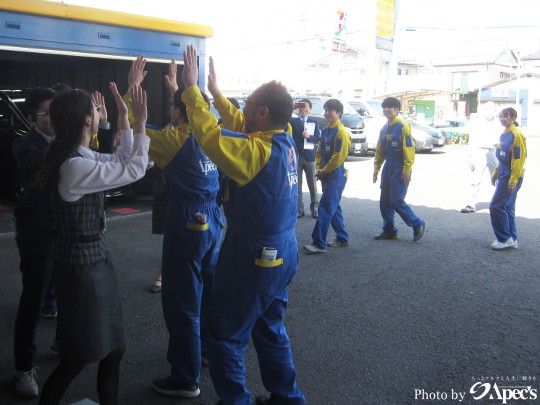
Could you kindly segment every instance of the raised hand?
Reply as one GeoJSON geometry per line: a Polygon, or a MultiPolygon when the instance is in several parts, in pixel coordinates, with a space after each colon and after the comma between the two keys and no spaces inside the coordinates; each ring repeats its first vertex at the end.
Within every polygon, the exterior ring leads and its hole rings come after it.
{"type": "Polygon", "coordinates": [[[177,67],[176,62],[174,59],[170,61],[168,75],[164,76],[165,85],[169,90],[171,97],[173,96],[178,89],[177,78],[177,67]]]}
{"type": "Polygon", "coordinates": [[[113,95],[119,112],[119,116],[118,120],[119,128],[124,130],[130,128],[128,116],[128,109],[124,101],[119,93],[115,82],[110,82],[109,87],[113,95]]]}
{"type": "Polygon", "coordinates": [[[132,112],[135,122],[134,129],[135,133],[145,133],[145,126],[147,119],[147,95],[145,91],[139,85],[135,85],[130,87],[131,100],[130,98],[132,112]]]}
{"type": "Polygon", "coordinates": [[[182,73],[182,80],[186,88],[197,84],[199,71],[197,63],[197,55],[193,45],[189,45],[184,53],[184,67],[182,73]]]}
{"type": "Polygon", "coordinates": [[[216,75],[214,62],[212,57],[210,57],[209,60],[209,66],[208,85],[208,89],[209,91],[212,95],[215,101],[221,94],[221,92],[218,87],[217,82],[217,75],[216,75]]]}
{"type": "Polygon", "coordinates": [[[99,111],[99,125],[103,127],[107,125],[108,121],[108,117],[105,103],[105,99],[102,94],[98,91],[94,91],[94,92],[90,94],[91,99],[94,104],[95,105],[99,105],[100,107],[98,111],[99,111]]]}
{"type": "Polygon", "coordinates": [[[132,62],[128,76],[128,86],[130,87],[136,85],[141,85],[144,79],[148,72],[144,70],[146,62],[146,59],[142,56],[140,56],[132,62]]]}

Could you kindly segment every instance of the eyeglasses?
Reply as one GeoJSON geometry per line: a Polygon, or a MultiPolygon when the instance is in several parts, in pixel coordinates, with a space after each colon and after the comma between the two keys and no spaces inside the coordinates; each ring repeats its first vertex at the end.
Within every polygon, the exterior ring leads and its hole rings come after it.
{"type": "Polygon", "coordinates": [[[41,116],[49,116],[50,114],[51,113],[47,110],[48,111],[41,112],[37,112],[34,114],[41,116]]]}

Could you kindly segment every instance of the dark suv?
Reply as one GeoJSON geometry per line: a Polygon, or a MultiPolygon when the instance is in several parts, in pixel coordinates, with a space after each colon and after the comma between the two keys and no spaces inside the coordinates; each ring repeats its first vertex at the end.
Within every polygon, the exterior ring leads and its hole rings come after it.
{"type": "MultiPolygon", "coordinates": [[[[367,155],[368,147],[364,133],[364,123],[363,119],[357,111],[345,101],[339,100],[343,103],[344,111],[340,119],[341,123],[345,126],[351,138],[351,144],[349,150],[349,155],[367,155]]],[[[324,103],[331,98],[329,97],[313,96],[303,96],[295,99],[296,103],[302,99],[308,99],[311,101],[312,105],[310,116],[311,117],[318,121],[321,130],[329,125],[328,121],[324,117],[324,103]]]]}

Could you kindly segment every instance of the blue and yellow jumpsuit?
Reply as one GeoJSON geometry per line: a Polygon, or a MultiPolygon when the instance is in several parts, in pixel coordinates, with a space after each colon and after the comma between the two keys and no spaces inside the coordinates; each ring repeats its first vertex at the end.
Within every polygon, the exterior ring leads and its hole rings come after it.
{"type": "Polygon", "coordinates": [[[341,197],[347,181],[348,172],[345,168],[344,163],[348,155],[348,151],[350,144],[350,137],[345,127],[338,120],[329,126],[323,129],[315,157],[317,170],[322,170],[326,175],[322,182],[322,194],[318,208],[318,217],[312,234],[313,244],[322,249],[326,249],[327,245],[326,240],[330,224],[336,233],[336,237],[338,241],[345,243],[349,243],[349,237],[345,228],[342,210],[340,204],[341,197]]]}
{"type": "Polygon", "coordinates": [[[305,404],[305,398],[298,388],[289,339],[282,319],[288,303],[287,288],[297,270],[298,257],[295,230],[298,192],[297,185],[297,152],[292,137],[281,129],[242,134],[245,124],[244,115],[223,96],[213,101],[223,120],[223,129],[217,125],[197,87],[191,85],[182,94],[194,135],[207,155],[217,164],[227,177],[222,198],[227,220],[227,229],[220,253],[213,294],[208,312],[208,353],[209,367],[214,386],[223,405],[248,405],[252,403],[250,394],[246,387],[244,356],[251,335],[258,356],[262,380],[265,387],[280,404],[305,404]],[[263,247],[276,249],[275,259],[269,261],[263,260],[263,247]]]}
{"type": "Polygon", "coordinates": [[[414,140],[412,139],[410,126],[402,118],[397,117],[389,123],[385,124],[381,130],[375,153],[374,169],[377,174],[385,162],[381,178],[380,210],[383,220],[383,232],[387,234],[397,234],[397,229],[394,224],[394,215],[396,211],[408,226],[415,228],[421,226],[423,222],[412,210],[404,200],[408,189],[408,184],[403,181],[401,177],[403,173],[411,173],[414,162],[415,154],[414,140]]]}
{"type": "Polygon", "coordinates": [[[511,238],[517,240],[517,232],[515,218],[515,205],[517,193],[521,187],[523,181],[525,161],[527,156],[526,140],[523,134],[513,125],[508,128],[508,131],[502,134],[499,142],[496,147],[496,154],[499,164],[493,175],[497,177],[497,182],[496,189],[490,204],[490,213],[492,226],[497,239],[501,243],[511,238]],[[508,183],[516,184],[516,189],[512,194],[508,189],[508,183]]]}
{"type": "Polygon", "coordinates": [[[162,170],[167,181],[168,204],[165,222],[162,264],[162,303],[164,318],[169,334],[167,359],[171,364],[171,377],[183,384],[198,384],[201,364],[201,355],[206,356],[206,311],[211,297],[223,225],[220,211],[216,203],[216,196],[219,188],[217,167],[204,153],[190,131],[190,124],[183,124],[171,130],[156,130],[147,128],[146,133],[151,138],[149,156],[162,170]],[[206,217],[196,217],[198,213],[206,217]]]}

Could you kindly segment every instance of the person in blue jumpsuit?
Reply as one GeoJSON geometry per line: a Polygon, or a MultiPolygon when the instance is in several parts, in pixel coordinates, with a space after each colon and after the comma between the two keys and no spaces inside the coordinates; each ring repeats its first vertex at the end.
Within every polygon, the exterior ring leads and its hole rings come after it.
{"type": "MultiPolygon", "coordinates": [[[[200,394],[199,379],[202,358],[206,358],[205,329],[205,318],[214,280],[222,232],[223,223],[216,199],[219,188],[217,167],[205,154],[191,132],[185,104],[180,100],[184,89],[178,89],[176,82],[176,64],[174,60],[169,64],[169,73],[165,80],[171,96],[171,121],[174,129],[154,130],[147,128],[147,134],[150,138],[149,157],[162,169],[167,183],[168,203],[165,222],[162,265],[162,303],[164,318],[169,334],[167,359],[171,365],[170,376],[153,380],[153,389],[166,395],[194,398],[200,394]]],[[[144,68],[146,60],[139,56],[133,63],[129,75],[129,85],[141,84],[146,74],[144,68]]],[[[124,97],[129,100],[129,93],[124,97]]]]}
{"type": "Polygon", "coordinates": [[[244,355],[251,335],[257,354],[263,383],[270,396],[256,398],[256,404],[284,404],[299,405],[307,403],[296,383],[296,372],[293,362],[290,343],[283,321],[288,299],[287,288],[297,270],[297,244],[295,232],[298,193],[297,180],[298,156],[292,136],[283,131],[291,117],[293,108],[292,98],[283,85],[274,81],[262,85],[248,97],[242,114],[222,95],[217,85],[213,62],[210,58],[209,89],[214,98],[214,104],[223,120],[223,128],[219,127],[203,99],[197,84],[198,72],[196,52],[190,44],[184,54],[184,66],[182,77],[186,89],[182,94],[193,133],[201,147],[227,177],[222,198],[227,220],[227,232],[220,251],[213,293],[207,316],[208,330],[208,357],[210,374],[221,405],[252,405],[251,395],[246,386],[244,355]]]}
{"type": "Polygon", "coordinates": [[[336,247],[349,245],[349,237],[345,228],[342,210],[340,204],[341,196],[347,181],[348,173],[344,166],[350,144],[350,137],[347,131],[340,121],[343,110],[343,105],[338,99],[330,99],[324,103],[324,115],[330,126],[323,129],[316,154],[316,178],[322,182],[322,194],[318,209],[318,217],[312,235],[312,244],[306,245],[302,248],[310,253],[324,253],[327,246],[336,247]],[[326,241],[330,224],[336,233],[336,238],[330,242],[326,241]]]}
{"type": "Polygon", "coordinates": [[[400,102],[396,98],[388,97],[382,103],[383,112],[388,121],[381,130],[375,153],[373,183],[377,181],[379,171],[384,163],[381,179],[380,211],[383,219],[383,225],[382,232],[375,236],[375,240],[398,239],[398,234],[394,222],[394,215],[396,211],[408,226],[413,228],[413,241],[418,241],[423,237],[426,223],[416,215],[405,201],[405,198],[411,178],[411,173],[415,155],[415,148],[410,127],[405,121],[398,116],[401,106],[400,102]]]}
{"type": "Polygon", "coordinates": [[[499,164],[492,176],[492,183],[497,186],[490,205],[490,215],[492,225],[496,238],[491,245],[491,249],[498,250],[513,248],[518,248],[517,233],[515,218],[515,205],[517,194],[521,187],[523,181],[525,160],[527,156],[526,141],[525,137],[517,128],[517,111],[512,108],[505,108],[499,114],[500,122],[505,128],[496,147],[496,154],[499,164]]]}

